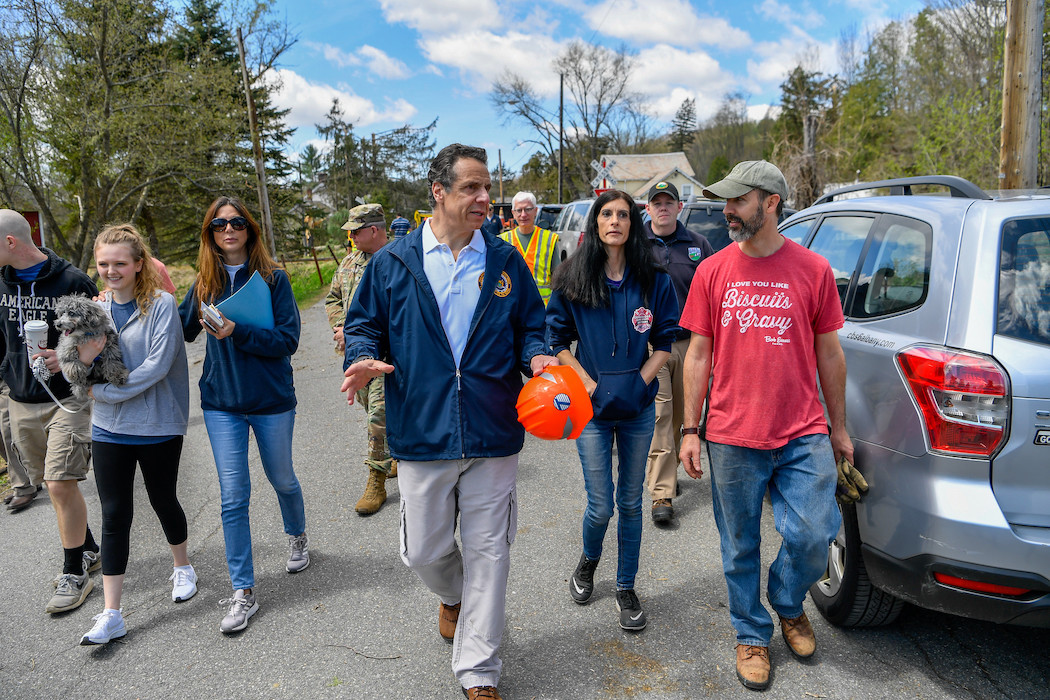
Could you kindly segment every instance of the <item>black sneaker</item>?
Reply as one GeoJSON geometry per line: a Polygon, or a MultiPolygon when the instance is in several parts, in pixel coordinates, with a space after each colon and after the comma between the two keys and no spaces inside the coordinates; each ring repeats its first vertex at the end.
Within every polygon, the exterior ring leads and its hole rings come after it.
{"type": "Polygon", "coordinates": [[[585,555],[581,555],[581,559],[570,580],[570,593],[574,601],[578,604],[582,605],[587,603],[591,598],[593,591],[593,575],[600,560],[590,560],[585,555]]]}
{"type": "Polygon", "coordinates": [[[645,628],[647,623],[647,618],[633,589],[617,590],[616,597],[616,602],[619,613],[619,624],[622,629],[632,631],[639,631],[645,628]]]}

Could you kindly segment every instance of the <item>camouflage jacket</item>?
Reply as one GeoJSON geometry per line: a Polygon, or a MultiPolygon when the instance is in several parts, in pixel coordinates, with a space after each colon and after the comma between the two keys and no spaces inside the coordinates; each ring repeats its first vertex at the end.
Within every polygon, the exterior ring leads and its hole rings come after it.
{"type": "Polygon", "coordinates": [[[325,299],[325,310],[329,320],[330,326],[334,329],[343,325],[350,302],[372,255],[356,250],[344,257],[339,266],[330,285],[330,290],[325,299]]]}

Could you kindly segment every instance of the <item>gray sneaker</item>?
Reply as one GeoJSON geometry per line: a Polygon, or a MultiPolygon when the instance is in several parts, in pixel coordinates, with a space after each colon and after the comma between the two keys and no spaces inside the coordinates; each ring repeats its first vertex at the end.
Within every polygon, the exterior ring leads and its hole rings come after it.
{"type": "Polygon", "coordinates": [[[301,571],[308,567],[310,563],[310,558],[308,548],[308,539],[305,532],[298,536],[289,536],[289,540],[290,552],[286,567],[288,573],[296,573],[301,571]]]}
{"type": "Polygon", "coordinates": [[[85,549],[83,553],[84,567],[85,571],[90,573],[99,569],[102,565],[100,551],[98,552],[85,549]]]}
{"type": "Polygon", "coordinates": [[[248,593],[244,590],[236,590],[232,599],[220,601],[229,604],[228,612],[220,623],[220,632],[229,634],[243,630],[247,627],[248,621],[257,611],[259,607],[254,593],[248,593]]]}
{"type": "Polygon", "coordinates": [[[70,611],[80,606],[93,589],[93,583],[85,570],[81,575],[71,574],[60,574],[53,582],[56,589],[55,593],[45,608],[45,612],[53,614],[70,611]]]}

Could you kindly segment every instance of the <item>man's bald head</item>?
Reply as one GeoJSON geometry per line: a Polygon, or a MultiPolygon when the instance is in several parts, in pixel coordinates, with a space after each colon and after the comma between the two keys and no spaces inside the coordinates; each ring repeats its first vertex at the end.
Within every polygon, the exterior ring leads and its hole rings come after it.
{"type": "Polygon", "coordinates": [[[32,239],[32,233],[30,223],[19,213],[9,209],[0,209],[0,237],[12,236],[20,242],[35,246],[32,239]]]}

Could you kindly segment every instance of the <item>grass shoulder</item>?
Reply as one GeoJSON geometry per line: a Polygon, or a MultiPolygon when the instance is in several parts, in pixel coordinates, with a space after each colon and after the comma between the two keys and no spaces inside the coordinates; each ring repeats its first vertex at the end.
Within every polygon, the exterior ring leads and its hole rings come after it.
{"type": "MultiPolygon", "coordinates": [[[[317,267],[312,260],[305,262],[289,262],[285,265],[297,304],[301,310],[310,307],[327,294],[331,280],[337,267],[337,262],[330,259],[320,261],[321,278],[318,274],[317,267]]],[[[177,289],[176,298],[181,302],[196,277],[195,269],[190,264],[168,264],[168,270],[177,289]]]]}

